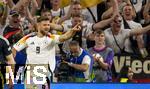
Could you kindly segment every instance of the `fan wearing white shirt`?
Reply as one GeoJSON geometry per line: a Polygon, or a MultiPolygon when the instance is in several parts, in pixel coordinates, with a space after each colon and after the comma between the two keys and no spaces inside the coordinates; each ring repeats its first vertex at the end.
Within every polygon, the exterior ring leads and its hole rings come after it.
{"type": "Polygon", "coordinates": [[[111,28],[108,29],[104,31],[106,39],[106,45],[110,46],[114,51],[116,53],[121,53],[121,50],[122,52],[124,46],[125,40],[131,36],[134,36],[143,34],[150,30],[150,25],[147,26],[142,28],[137,28],[133,30],[127,29],[125,29],[121,28],[121,25],[122,19],[120,15],[116,16],[114,20],[111,24],[111,28]]]}
{"type": "MultiPolygon", "coordinates": [[[[133,18],[132,13],[133,9],[131,5],[127,5],[123,7],[123,13],[122,11],[123,17],[130,28],[132,30],[138,28],[142,28],[142,25],[141,24],[134,21],[133,22],[133,18]]],[[[143,35],[136,35],[138,36],[134,36],[133,39],[136,40],[137,40],[137,44],[139,49],[138,51],[140,51],[140,52],[143,56],[148,54],[146,52],[146,51],[144,47],[143,35]]],[[[125,49],[128,53],[129,52],[133,53],[135,51],[131,49],[131,44],[128,39],[127,39],[125,43],[125,49]]]]}

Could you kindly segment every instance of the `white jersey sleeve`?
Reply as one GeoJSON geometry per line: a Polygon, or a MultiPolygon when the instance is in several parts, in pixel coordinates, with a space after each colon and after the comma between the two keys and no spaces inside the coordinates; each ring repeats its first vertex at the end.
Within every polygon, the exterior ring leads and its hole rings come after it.
{"type": "Polygon", "coordinates": [[[60,43],[59,38],[60,40],[60,35],[49,34],[51,35],[48,36],[52,39],[54,43],[59,44],[60,43]]]}
{"type": "Polygon", "coordinates": [[[29,35],[25,36],[21,39],[15,44],[14,45],[13,47],[18,51],[20,51],[25,48],[27,47],[27,45],[26,41],[29,37],[29,35]]]}

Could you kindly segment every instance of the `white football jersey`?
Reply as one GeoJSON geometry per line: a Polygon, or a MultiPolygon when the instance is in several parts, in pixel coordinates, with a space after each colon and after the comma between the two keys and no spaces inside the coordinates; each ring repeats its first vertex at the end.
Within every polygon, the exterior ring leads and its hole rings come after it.
{"type": "Polygon", "coordinates": [[[56,62],[55,57],[55,44],[59,43],[59,35],[51,35],[51,34],[47,36],[45,36],[41,38],[37,37],[35,33],[31,33],[33,34],[30,34],[24,37],[15,44],[14,47],[17,51],[19,51],[25,48],[26,48],[27,58],[27,59],[26,63],[29,64],[47,64],[49,63],[51,70],[54,71],[56,63],[55,60],[56,62]]]}

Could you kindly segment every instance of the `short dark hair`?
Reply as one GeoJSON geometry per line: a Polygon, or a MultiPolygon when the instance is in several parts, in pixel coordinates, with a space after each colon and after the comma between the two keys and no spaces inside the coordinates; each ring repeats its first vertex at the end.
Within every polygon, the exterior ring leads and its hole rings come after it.
{"type": "Polygon", "coordinates": [[[44,16],[39,16],[41,17],[37,18],[37,23],[41,23],[40,22],[49,20],[50,19],[44,16]]]}
{"type": "Polygon", "coordinates": [[[74,40],[69,42],[69,46],[79,46],[79,42],[74,40]]]}
{"type": "Polygon", "coordinates": [[[42,9],[41,12],[42,13],[48,12],[51,13],[51,10],[47,9],[42,9]]]}
{"type": "Polygon", "coordinates": [[[73,0],[73,5],[81,4],[80,3],[80,1],[79,0],[75,0],[74,2],[73,0]]]}
{"type": "Polygon", "coordinates": [[[104,31],[100,29],[100,30],[95,31],[94,34],[104,34],[104,31]]]}
{"type": "Polygon", "coordinates": [[[9,12],[9,15],[14,16],[19,16],[19,15],[18,11],[12,10],[9,12]]]}

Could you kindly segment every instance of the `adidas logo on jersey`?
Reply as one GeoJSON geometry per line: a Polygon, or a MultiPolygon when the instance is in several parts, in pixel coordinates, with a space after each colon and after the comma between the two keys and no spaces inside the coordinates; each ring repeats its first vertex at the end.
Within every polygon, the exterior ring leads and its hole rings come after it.
{"type": "Polygon", "coordinates": [[[29,44],[33,45],[36,43],[33,42],[29,44]]]}

